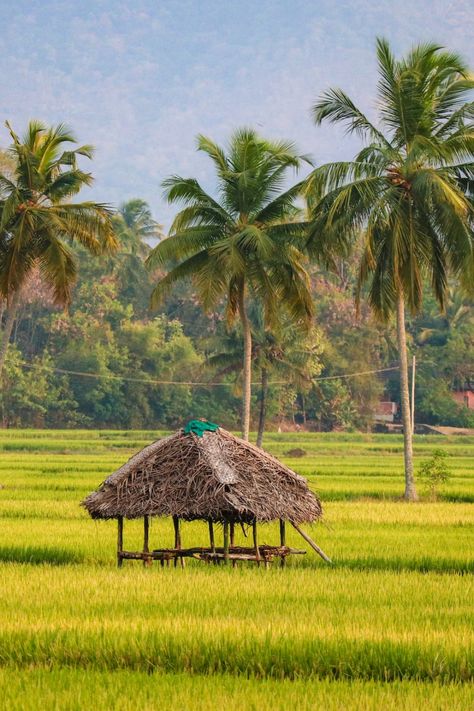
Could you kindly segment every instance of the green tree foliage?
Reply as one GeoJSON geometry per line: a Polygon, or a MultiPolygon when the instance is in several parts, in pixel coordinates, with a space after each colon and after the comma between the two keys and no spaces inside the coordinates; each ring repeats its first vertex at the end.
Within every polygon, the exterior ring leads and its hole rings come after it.
{"type": "Polygon", "coordinates": [[[184,335],[181,324],[162,316],[146,322],[134,320],[132,305],[122,303],[117,297],[117,284],[113,279],[81,285],[73,314],[67,318],[58,313],[52,328],[55,334],[50,341],[50,348],[55,351],[57,367],[65,370],[94,374],[99,377],[70,376],[71,389],[81,412],[87,413],[91,423],[129,427],[153,426],[157,423],[173,425],[192,414],[192,387],[185,385],[158,385],[149,381],[189,381],[197,371],[202,361],[189,338],[184,335]]]}
{"type": "Polygon", "coordinates": [[[12,346],[5,368],[2,388],[0,392],[0,409],[2,426],[7,427],[23,426],[28,425],[38,427],[69,427],[85,425],[89,420],[78,411],[78,404],[75,400],[67,376],[59,376],[53,371],[54,363],[52,359],[46,352],[32,361],[33,369],[24,367],[24,361],[20,352],[12,346]]]}
{"type": "MultiPolygon", "coordinates": [[[[356,277],[355,272],[356,261],[353,257],[347,264],[343,275],[320,273],[313,287],[313,294],[316,301],[317,318],[323,333],[323,350],[321,358],[324,368],[323,377],[334,378],[339,374],[362,373],[383,368],[392,362],[396,349],[394,345],[394,335],[391,329],[376,323],[367,307],[363,306],[357,314],[352,295],[356,277]]],[[[320,429],[326,430],[341,427],[366,429],[371,426],[378,401],[383,397],[383,380],[371,374],[339,380],[318,381],[308,401],[320,429]]]]}

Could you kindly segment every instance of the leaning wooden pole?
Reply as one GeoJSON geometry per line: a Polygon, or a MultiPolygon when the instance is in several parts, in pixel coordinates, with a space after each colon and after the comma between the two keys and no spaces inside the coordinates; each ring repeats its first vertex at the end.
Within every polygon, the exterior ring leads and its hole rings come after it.
{"type": "Polygon", "coordinates": [[[123,517],[118,515],[117,520],[118,525],[117,542],[117,566],[122,568],[123,562],[122,554],[123,550],[123,517]]]}
{"type": "Polygon", "coordinates": [[[316,543],[311,539],[309,535],[304,532],[298,525],[291,521],[291,524],[303,538],[323,560],[332,565],[332,561],[316,543]]]}

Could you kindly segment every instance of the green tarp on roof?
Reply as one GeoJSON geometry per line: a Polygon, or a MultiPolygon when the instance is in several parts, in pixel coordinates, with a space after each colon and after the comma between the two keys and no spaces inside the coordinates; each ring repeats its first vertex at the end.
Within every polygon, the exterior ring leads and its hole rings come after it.
{"type": "Polygon", "coordinates": [[[217,424],[210,422],[202,420],[191,420],[184,426],[184,433],[187,434],[193,433],[199,437],[202,437],[205,431],[209,431],[214,432],[220,427],[217,424]]]}

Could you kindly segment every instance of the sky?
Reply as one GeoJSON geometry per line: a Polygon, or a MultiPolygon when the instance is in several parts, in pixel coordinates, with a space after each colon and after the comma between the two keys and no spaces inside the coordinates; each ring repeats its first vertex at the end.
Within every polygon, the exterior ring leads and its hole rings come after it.
{"type": "Polygon", "coordinates": [[[8,119],[20,134],[31,117],[50,123],[64,122],[71,126],[81,143],[94,143],[97,152],[90,167],[96,184],[82,196],[115,205],[137,196],[149,201],[156,219],[168,227],[177,208],[166,204],[162,196],[161,180],[172,174],[198,178],[211,193],[214,185],[210,160],[196,151],[196,135],[200,132],[223,144],[237,126],[254,126],[264,137],[291,139],[302,153],[310,153],[316,163],[352,157],[357,141],[333,126],[315,127],[311,119],[311,107],[324,90],[335,85],[344,89],[372,118],[375,114],[376,67],[374,46],[377,35],[387,37],[397,55],[418,41],[435,41],[461,53],[474,68],[474,3],[470,0],[306,0],[44,0],[0,0],[0,146],[6,146],[10,140],[2,120],[8,119]]]}

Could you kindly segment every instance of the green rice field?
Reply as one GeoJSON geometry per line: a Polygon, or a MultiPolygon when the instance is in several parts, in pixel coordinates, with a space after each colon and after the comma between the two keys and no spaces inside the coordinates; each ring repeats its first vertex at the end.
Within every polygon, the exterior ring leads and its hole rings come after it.
{"type": "MultiPolygon", "coordinates": [[[[399,499],[403,489],[401,437],[394,435],[329,434],[268,434],[265,447],[306,477],[324,503],[324,521],[306,529],[334,562],[330,567],[312,552],[293,558],[285,568],[217,567],[190,560],[185,570],[171,567],[145,569],[138,562],[126,561],[119,571],[115,561],[116,527],[114,522],[93,522],[79,505],[81,500],[134,452],[157,437],[157,432],[2,430],[0,442],[0,709],[33,709],[233,709],[474,709],[474,456],[474,437],[416,436],[416,462],[429,458],[437,447],[446,450],[452,475],[435,502],[425,497],[417,504],[407,504],[399,499]],[[305,449],[305,456],[293,458],[285,454],[295,448],[305,449]]],[[[170,520],[153,520],[150,541],[154,548],[172,545],[173,528],[170,520]]],[[[194,523],[183,525],[183,544],[207,545],[207,526],[194,523]]],[[[124,541],[126,549],[140,549],[142,529],[141,522],[125,522],[124,541]]],[[[261,526],[260,543],[278,542],[277,525],[261,526]]],[[[288,531],[289,546],[308,548],[295,531],[288,531]]]]}

